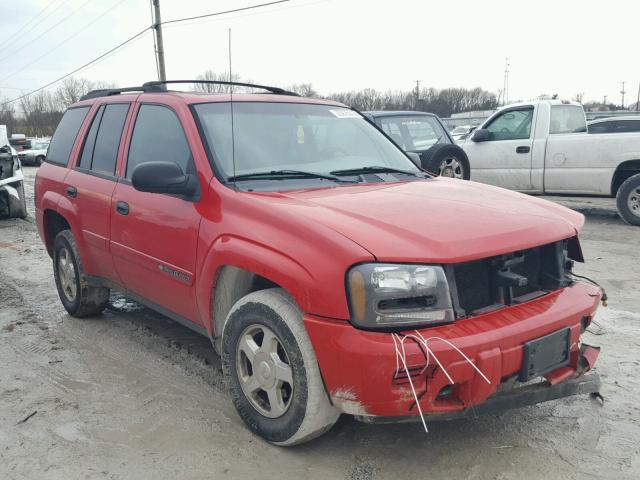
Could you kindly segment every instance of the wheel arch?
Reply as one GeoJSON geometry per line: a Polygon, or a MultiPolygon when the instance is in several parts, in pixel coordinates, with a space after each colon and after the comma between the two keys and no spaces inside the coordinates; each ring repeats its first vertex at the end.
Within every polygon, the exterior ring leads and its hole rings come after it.
{"type": "Polygon", "coordinates": [[[53,257],[53,248],[55,237],[62,231],[67,229],[71,230],[71,225],[63,215],[52,209],[48,208],[43,211],[43,226],[44,242],[49,256],[53,257]]]}
{"type": "Polygon", "coordinates": [[[205,321],[205,325],[212,339],[219,336],[230,309],[239,299],[252,292],[275,287],[282,288],[297,304],[302,311],[308,310],[310,302],[309,292],[305,285],[313,281],[313,276],[306,268],[289,256],[268,246],[248,239],[232,236],[224,236],[215,241],[206,256],[198,287],[198,296],[199,308],[205,321]]]}
{"type": "Polygon", "coordinates": [[[612,178],[611,185],[611,195],[616,196],[619,189],[623,182],[632,176],[640,173],[640,159],[634,159],[625,161],[619,164],[614,173],[612,178]]]}

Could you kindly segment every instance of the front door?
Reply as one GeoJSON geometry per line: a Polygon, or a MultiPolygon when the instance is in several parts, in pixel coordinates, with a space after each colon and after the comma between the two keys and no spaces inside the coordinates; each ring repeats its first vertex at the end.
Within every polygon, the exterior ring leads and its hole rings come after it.
{"type": "Polygon", "coordinates": [[[493,118],[489,124],[483,127],[491,133],[489,140],[481,142],[465,141],[463,147],[469,159],[471,168],[471,180],[498,186],[514,190],[525,191],[532,189],[531,171],[532,165],[533,133],[532,129],[534,112],[533,106],[524,106],[506,110],[493,118]]]}
{"type": "Polygon", "coordinates": [[[116,268],[126,289],[175,314],[198,323],[195,289],[196,248],[201,215],[197,210],[197,203],[173,195],[142,192],[135,190],[130,182],[133,170],[141,163],[151,161],[169,161],[177,163],[186,173],[195,173],[192,154],[179,119],[173,110],[166,106],[147,104],[141,104],[138,110],[130,142],[123,178],[116,187],[112,198],[111,249],[116,268]]]}

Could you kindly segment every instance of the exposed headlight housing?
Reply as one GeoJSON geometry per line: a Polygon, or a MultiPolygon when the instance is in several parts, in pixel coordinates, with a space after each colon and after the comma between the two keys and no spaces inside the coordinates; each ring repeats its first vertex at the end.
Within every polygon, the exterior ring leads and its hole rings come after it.
{"type": "Polygon", "coordinates": [[[372,263],[354,266],[347,274],[347,289],[352,323],[359,328],[370,329],[388,329],[426,326],[452,322],[455,318],[448,284],[444,270],[441,266],[393,264],[380,264],[372,263]]]}

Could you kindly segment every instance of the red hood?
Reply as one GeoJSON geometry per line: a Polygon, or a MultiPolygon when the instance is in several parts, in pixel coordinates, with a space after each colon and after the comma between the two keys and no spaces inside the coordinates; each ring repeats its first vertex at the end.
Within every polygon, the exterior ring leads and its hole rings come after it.
{"type": "Polygon", "coordinates": [[[281,193],[271,197],[281,207],[296,215],[302,215],[336,231],[360,245],[381,261],[455,263],[519,250],[556,241],[574,236],[583,225],[584,217],[580,214],[551,202],[499,188],[473,182],[438,178],[434,180],[387,184],[374,184],[281,193]]]}

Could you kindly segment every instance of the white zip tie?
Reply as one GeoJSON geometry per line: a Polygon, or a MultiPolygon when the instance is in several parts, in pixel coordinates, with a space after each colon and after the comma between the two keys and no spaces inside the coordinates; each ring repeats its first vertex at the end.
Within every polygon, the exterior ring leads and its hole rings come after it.
{"type": "Polygon", "coordinates": [[[408,369],[405,356],[404,348],[404,344],[401,338],[397,338],[400,340],[403,352],[403,355],[398,348],[396,340],[394,337],[396,334],[392,333],[392,337],[394,340],[394,345],[396,352],[396,360],[399,356],[402,362],[415,400],[416,404],[425,432],[428,433],[428,430],[424,416],[424,415],[420,406],[419,400],[408,369]]]}
{"type": "MultiPolygon", "coordinates": [[[[449,341],[440,337],[430,337],[425,340],[423,336],[416,330],[414,330],[417,334],[422,340],[426,348],[427,346],[427,342],[431,340],[438,340],[442,341],[452,347],[478,372],[487,383],[491,385],[491,382],[479,368],[472,361],[467,355],[462,352],[459,348],[449,341]]],[[[447,373],[447,377],[450,378],[448,374],[447,373]]]]}

